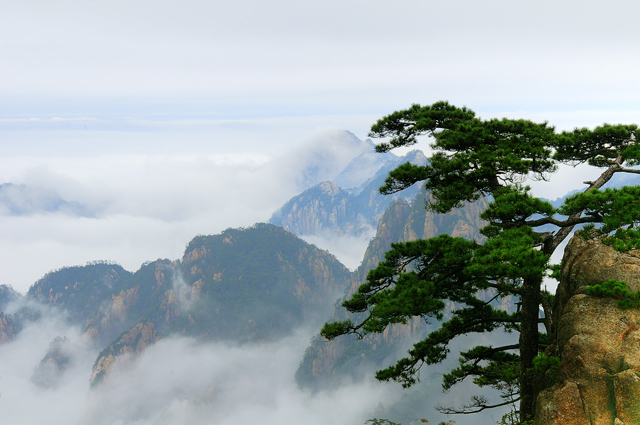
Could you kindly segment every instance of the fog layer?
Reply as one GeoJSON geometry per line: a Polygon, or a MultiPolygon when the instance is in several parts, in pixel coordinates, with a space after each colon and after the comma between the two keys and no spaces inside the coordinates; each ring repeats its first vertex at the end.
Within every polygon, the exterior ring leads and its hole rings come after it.
{"type": "Polygon", "coordinates": [[[160,341],[143,352],[139,357],[122,362],[97,388],[90,390],[88,380],[97,352],[86,345],[76,329],[65,327],[62,321],[49,315],[44,320],[26,327],[15,341],[0,346],[0,410],[4,424],[45,423],[52,425],[89,424],[97,425],[200,424],[236,425],[244,423],[277,424],[360,424],[373,415],[380,402],[389,403],[397,398],[392,394],[393,386],[370,382],[345,386],[337,390],[313,395],[297,388],[293,376],[311,335],[311,331],[302,331],[277,343],[237,346],[218,343],[201,343],[185,338],[171,338],[160,341]],[[35,367],[43,357],[51,340],[60,334],[67,335],[74,347],[73,360],[56,387],[48,389],[38,388],[31,380],[35,367]]]}

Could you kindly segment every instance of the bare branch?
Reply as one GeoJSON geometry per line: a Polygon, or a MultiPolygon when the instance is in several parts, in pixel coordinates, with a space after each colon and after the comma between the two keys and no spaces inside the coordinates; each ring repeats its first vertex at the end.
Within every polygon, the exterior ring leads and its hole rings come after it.
{"type": "Polygon", "coordinates": [[[621,172],[637,174],[640,174],[640,169],[622,168],[618,171],[621,172]]]}
{"type": "Polygon", "coordinates": [[[463,405],[461,408],[447,407],[440,405],[436,406],[436,410],[444,414],[472,414],[480,412],[487,409],[495,408],[510,405],[515,403],[519,401],[520,397],[501,403],[492,405],[487,404],[489,400],[483,396],[473,396],[470,403],[463,405]]]}
{"type": "Polygon", "coordinates": [[[519,288],[512,287],[502,283],[496,282],[494,283],[488,283],[488,286],[497,290],[507,292],[518,294],[522,294],[522,290],[519,288]]]}
{"type": "MultiPolygon", "coordinates": [[[[525,224],[532,227],[538,227],[547,224],[551,224],[561,228],[571,227],[572,228],[576,225],[580,224],[587,223],[601,222],[603,218],[595,216],[589,216],[573,218],[576,214],[574,214],[566,220],[560,220],[549,217],[545,217],[540,219],[529,221],[525,221],[525,224]]],[[[583,213],[581,210],[579,214],[583,213]]]]}
{"type": "MultiPolygon", "coordinates": [[[[588,188],[584,191],[585,193],[600,188],[610,180],[616,172],[620,172],[627,169],[623,168],[622,164],[624,160],[621,155],[614,160],[612,165],[607,168],[597,179],[590,184],[588,188]]],[[[553,236],[545,241],[543,249],[549,255],[553,253],[556,249],[572,231],[575,225],[563,227],[553,236]]],[[[570,222],[579,219],[582,213],[582,210],[571,215],[565,222],[570,222]]]]}
{"type": "Polygon", "coordinates": [[[482,357],[476,357],[473,362],[473,364],[477,366],[481,361],[485,360],[489,357],[496,353],[506,351],[519,349],[520,345],[518,344],[514,344],[512,345],[504,346],[493,348],[482,353],[482,357]]]}

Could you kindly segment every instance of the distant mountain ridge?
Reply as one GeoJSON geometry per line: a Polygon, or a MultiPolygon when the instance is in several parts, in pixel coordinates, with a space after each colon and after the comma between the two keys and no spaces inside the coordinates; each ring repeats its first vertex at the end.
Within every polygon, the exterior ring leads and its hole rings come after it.
{"type": "Polygon", "coordinates": [[[61,212],[81,217],[93,217],[96,213],[86,206],[74,201],[69,201],[64,199],[57,193],[50,189],[28,186],[24,184],[5,183],[0,185],[0,215],[27,215],[41,213],[61,212]]]}
{"type": "MultiPolygon", "coordinates": [[[[352,273],[329,253],[307,243],[281,228],[268,224],[258,224],[248,229],[230,229],[218,235],[195,237],[187,246],[181,260],[158,260],[146,263],[136,272],[129,272],[116,264],[99,262],[83,266],[67,267],[49,273],[34,284],[24,298],[28,302],[36,301],[63,311],[71,324],[81,327],[85,336],[104,349],[94,365],[92,380],[103,379],[118,356],[135,354],[164,336],[176,334],[195,337],[201,340],[227,340],[241,343],[273,341],[291,334],[299,326],[318,327],[330,312],[333,302],[351,285],[352,273]]],[[[0,337],[3,325],[12,334],[0,340],[9,339],[13,336],[16,321],[32,319],[28,303],[14,315],[0,315],[0,337]]],[[[39,378],[39,382],[49,382],[48,378],[39,378]]]]}
{"type": "MultiPolygon", "coordinates": [[[[291,176],[300,190],[305,190],[323,181],[337,181],[342,188],[346,189],[360,185],[369,178],[386,162],[393,161],[396,156],[391,153],[381,155],[374,152],[375,145],[370,139],[362,140],[349,131],[342,130],[317,136],[301,147],[291,151],[290,155],[296,158],[295,165],[295,175],[291,176]]],[[[287,163],[287,168],[291,163],[287,163]]]]}
{"type": "MultiPolygon", "coordinates": [[[[269,222],[282,227],[299,236],[329,233],[336,235],[352,235],[373,234],[382,215],[392,202],[402,198],[411,202],[420,189],[418,184],[400,193],[388,196],[380,194],[378,188],[382,186],[389,172],[402,163],[409,162],[418,165],[425,165],[427,160],[422,151],[413,151],[402,157],[388,157],[374,175],[356,187],[346,190],[337,183],[331,181],[323,182],[294,197],[273,214],[269,222]]],[[[365,168],[376,168],[372,165],[367,167],[363,165],[369,159],[369,152],[357,158],[358,163],[365,168]]]]}

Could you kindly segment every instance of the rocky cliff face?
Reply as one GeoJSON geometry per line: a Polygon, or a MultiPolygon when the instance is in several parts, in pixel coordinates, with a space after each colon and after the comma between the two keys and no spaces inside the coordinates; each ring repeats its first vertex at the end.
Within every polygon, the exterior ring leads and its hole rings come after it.
{"type": "Polygon", "coordinates": [[[31,380],[38,387],[47,389],[57,387],[65,372],[71,365],[73,361],[73,348],[70,341],[65,337],[58,336],[51,342],[47,351],[44,357],[36,367],[32,375],[31,380]]]}
{"type": "MultiPolygon", "coordinates": [[[[326,342],[320,336],[313,339],[295,376],[299,384],[312,387],[317,387],[338,381],[346,376],[356,377],[370,375],[372,371],[394,362],[409,349],[414,341],[425,336],[434,329],[418,318],[405,325],[399,324],[390,326],[383,334],[369,334],[363,340],[350,335],[326,342]]],[[[424,189],[420,189],[412,203],[402,200],[394,201],[385,212],[378,225],[376,237],[370,242],[361,265],[356,271],[352,285],[348,291],[347,296],[353,293],[366,278],[367,273],[383,260],[392,243],[410,241],[422,238],[429,238],[445,233],[458,237],[481,240],[479,229],[486,225],[479,217],[480,212],[486,207],[486,200],[482,200],[454,210],[447,214],[435,214],[424,207],[430,196],[424,189]]],[[[348,317],[345,309],[338,305],[335,310],[333,320],[343,320],[348,317]]]]}
{"type": "Polygon", "coordinates": [[[118,287],[114,288],[109,296],[105,297],[98,310],[86,319],[84,326],[85,334],[100,343],[105,343],[111,340],[123,331],[138,323],[142,317],[148,318],[161,328],[165,327],[177,316],[174,290],[175,282],[179,280],[180,274],[179,261],[172,261],[164,259],[143,264],[141,268],[127,279],[118,287]]]}
{"type": "Polygon", "coordinates": [[[347,208],[350,196],[348,192],[341,189],[336,183],[328,181],[319,184],[297,196],[290,201],[272,218],[271,222],[299,235],[309,235],[318,234],[328,229],[340,229],[340,231],[356,233],[360,230],[349,229],[351,222],[347,208]]]}
{"type": "Polygon", "coordinates": [[[377,171],[374,176],[359,186],[347,190],[338,183],[330,181],[321,183],[307,190],[291,199],[272,216],[270,222],[300,236],[327,233],[340,236],[349,235],[369,235],[373,233],[381,217],[391,203],[399,199],[413,199],[421,186],[417,184],[397,194],[391,195],[381,195],[378,189],[383,183],[389,172],[402,163],[425,164],[427,160],[422,151],[414,151],[401,158],[389,159],[385,160],[386,164],[377,171]]]}
{"type": "Polygon", "coordinates": [[[7,342],[14,338],[17,332],[17,328],[12,316],[4,313],[0,312],[0,344],[7,342]]]}
{"type": "Polygon", "coordinates": [[[159,339],[159,335],[153,323],[146,321],[138,324],[120,336],[103,350],[98,357],[93,367],[89,385],[93,387],[102,382],[110,373],[117,362],[121,363],[130,362],[146,348],[154,343],[159,339]]]}
{"type": "Polygon", "coordinates": [[[586,296],[586,288],[612,279],[626,282],[631,291],[640,291],[640,252],[620,253],[596,239],[586,240],[576,235],[570,242],[565,251],[560,285],[557,290],[554,322],[555,330],[548,353],[560,357],[560,366],[547,371],[547,377],[550,385],[540,393],[537,399],[535,424],[540,425],[562,424],[566,425],[591,424],[640,424],[640,309],[622,310],[615,299],[586,296]]]}
{"type": "Polygon", "coordinates": [[[484,238],[478,231],[487,224],[479,218],[480,213],[486,208],[487,204],[485,199],[457,208],[446,214],[438,214],[426,209],[425,205],[429,202],[431,195],[422,187],[417,193],[411,203],[401,199],[393,202],[385,212],[379,222],[375,238],[370,243],[365,253],[363,261],[357,271],[357,278],[360,283],[365,279],[368,271],[376,267],[378,263],[384,259],[384,255],[390,248],[392,243],[403,242],[432,238],[441,234],[448,234],[455,237],[462,237],[470,240],[475,239],[480,241],[484,238]]]}

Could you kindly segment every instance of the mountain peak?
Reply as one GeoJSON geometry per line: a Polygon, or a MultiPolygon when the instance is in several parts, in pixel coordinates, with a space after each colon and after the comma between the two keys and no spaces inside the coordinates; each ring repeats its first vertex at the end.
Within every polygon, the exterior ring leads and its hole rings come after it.
{"type": "Polygon", "coordinates": [[[301,190],[305,190],[324,181],[334,181],[342,188],[357,186],[380,167],[373,169],[369,166],[371,159],[359,159],[362,155],[375,154],[373,144],[369,141],[363,141],[350,132],[342,130],[320,133],[303,145],[294,150],[279,166],[289,169],[292,174],[292,178],[301,190]],[[365,171],[359,170],[365,166],[365,171]]]}
{"type": "Polygon", "coordinates": [[[402,157],[403,161],[409,162],[415,165],[425,165],[427,161],[427,158],[422,150],[412,150],[402,157]]]}
{"type": "Polygon", "coordinates": [[[340,191],[341,190],[336,183],[330,181],[326,181],[319,184],[318,187],[322,192],[324,195],[333,196],[337,195],[340,191]]]}

